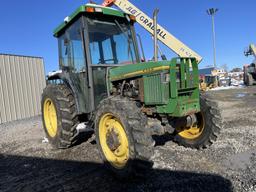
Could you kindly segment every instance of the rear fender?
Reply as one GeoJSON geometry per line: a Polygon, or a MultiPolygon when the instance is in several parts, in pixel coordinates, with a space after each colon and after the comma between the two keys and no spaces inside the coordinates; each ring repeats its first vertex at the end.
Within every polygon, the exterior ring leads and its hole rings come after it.
{"type": "Polygon", "coordinates": [[[77,87],[76,87],[70,77],[70,74],[67,72],[61,70],[59,71],[49,73],[48,77],[47,78],[47,83],[54,83],[52,84],[58,83],[62,83],[66,85],[71,90],[73,95],[75,99],[75,104],[79,115],[80,114],[86,113],[85,101],[84,101],[85,99],[78,95],[79,91],[77,87]],[[58,81],[59,79],[60,81],[60,82],[58,81]]]}

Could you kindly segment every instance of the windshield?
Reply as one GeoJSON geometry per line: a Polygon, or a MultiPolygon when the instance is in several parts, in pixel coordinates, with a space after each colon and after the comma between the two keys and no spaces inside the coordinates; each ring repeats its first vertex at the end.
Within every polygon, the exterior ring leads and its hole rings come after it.
{"type": "Polygon", "coordinates": [[[131,64],[136,62],[135,48],[130,27],[128,24],[118,22],[117,20],[110,22],[92,19],[88,19],[88,28],[89,34],[90,50],[91,54],[92,64],[131,64]]]}

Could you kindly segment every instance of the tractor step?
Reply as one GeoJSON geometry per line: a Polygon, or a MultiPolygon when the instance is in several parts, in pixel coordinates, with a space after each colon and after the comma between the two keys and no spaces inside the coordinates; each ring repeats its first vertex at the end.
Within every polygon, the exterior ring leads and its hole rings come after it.
{"type": "Polygon", "coordinates": [[[92,126],[90,126],[85,122],[78,124],[76,128],[76,129],[78,132],[79,133],[86,132],[90,132],[94,130],[90,127],[92,126]]]}

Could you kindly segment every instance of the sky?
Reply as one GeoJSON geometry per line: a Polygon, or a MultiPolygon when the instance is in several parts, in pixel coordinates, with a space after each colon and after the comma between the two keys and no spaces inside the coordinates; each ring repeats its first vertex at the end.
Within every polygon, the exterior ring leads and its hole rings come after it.
{"type": "MultiPolygon", "coordinates": [[[[244,64],[251,63],[252,57],[245,57],[243,53],[245,48],[251,43],[256,43],[255,12],[256,4],[256,0],[146,0],[129,0],[148,15],[152,15],[155,8],[160,8],[158,23],[180,40],[203,57],[203,61],[199,65],[200,68],[213,65],[212,31],[211,18],[207,15],[206,10],[211,7],[220,9],[215,16],[216,32],[217,66],[227,65],[229,70],[239,66],[241,69],[244,64]]],[[[11,54],[34,56],[39,56],[44,58],[45,68],[46,72],[53,71],[58,69],[58,52],[57,41],[53,36],[53,30],[69,15],[78,7],[88,2],[87,0],[10,0],[6,1],[1,1],[0,8],[0,53],[11,54]]],[[[141,35],[145,51],[146,56],[149,60],[153,55],[153,44],[150,34],[136,23],[136,32],[141,35]]],[[[176,56],[170,49],[160,44],[161,49],[168,59],[176,56]]],[[[97,3],[101,3],[101,0],[93,0],[97,3]]]]}

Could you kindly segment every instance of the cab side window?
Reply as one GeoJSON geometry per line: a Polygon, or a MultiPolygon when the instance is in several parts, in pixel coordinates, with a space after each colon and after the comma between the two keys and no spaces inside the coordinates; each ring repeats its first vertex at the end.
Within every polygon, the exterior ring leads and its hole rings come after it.
{"type": "Polygon", "coordinates": [[[84,51],[82,38],[81,21],[82,20],[77,20],[74,24],[70,26],[66,33],[62,35],[59,39],[59,45],[60,59],[59,57],[61,67],[69,67],[69,69],[73,72],[84,72],[86,68],[85,61],[84,51]]]}

